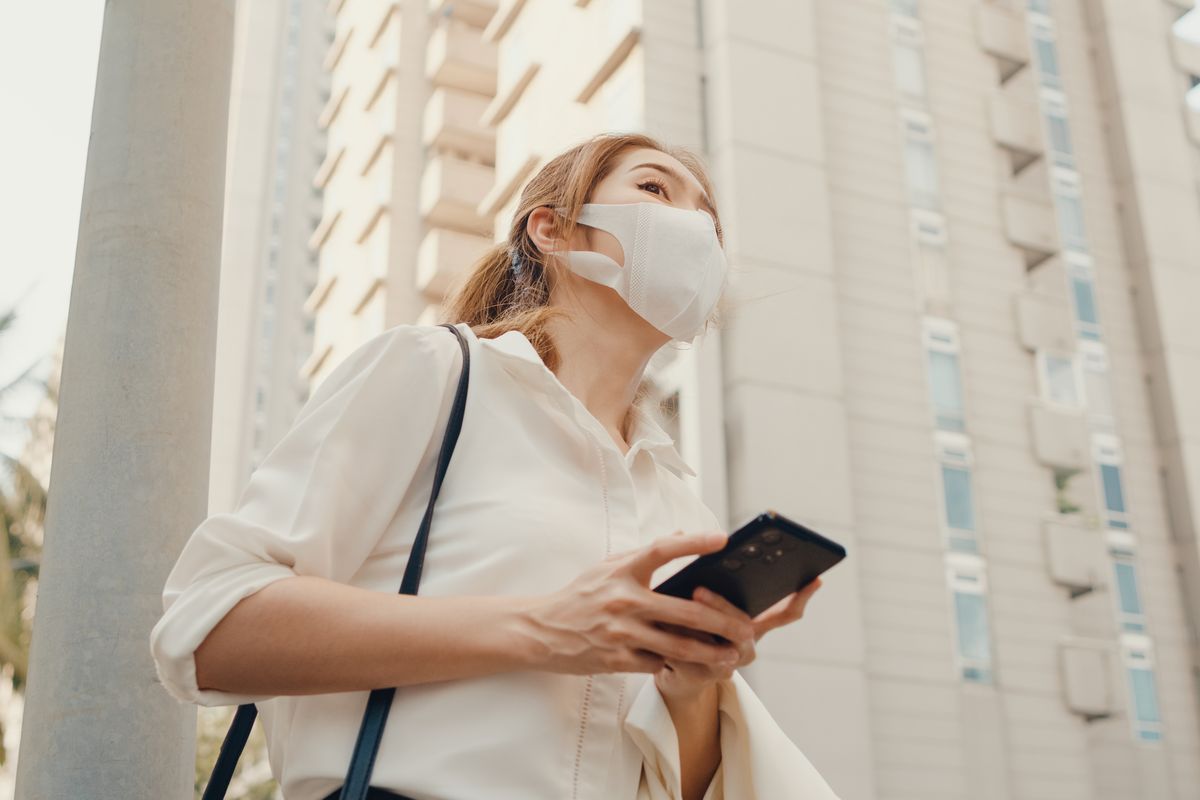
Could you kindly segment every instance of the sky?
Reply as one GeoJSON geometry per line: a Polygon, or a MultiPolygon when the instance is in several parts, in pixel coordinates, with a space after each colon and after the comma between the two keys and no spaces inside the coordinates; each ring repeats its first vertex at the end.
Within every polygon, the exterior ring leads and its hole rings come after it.
{"type": "MultiPolygon", "coordinates": [[[[6,3],[0,9],[0,96],[3,100],[5,124],[0,125],[0,171],[5,189],[0,194],[0,234],[3,238],[5,258],[0,259],[0,310],[6,311],[16,305],[19,316],[14,330],[0,338],[0,385],[5,384],[51,350],[65,329],[77,235],[104,3],[93,0],[42,0],[6,3]]],[[[25,438],[23,427],[0,422],[0,450],[14,455],[25,438]]],[[[39,396],[28,390],[5,405],[4,414],[29,415],[39,396]]],[[[37,377],[46,377],[50,365],[46,357],[37,377]]]]}
{"type": "MultiPolygon", "coordinates": [[[[0,260],[0,311],[18,305],[19,318],[12,334],[4,337],[0,353],[0,386],[40,359],[44,359],[37,375],[44,378],[49,367],[47,355],[65,329],[75,252],[104,3],[94,0],[40,0],[6,3],[0,11],[0,94],[9,124],[0,125],[0,169],[6,191],[0,193],[0,224],[7,258],[0,260]]],[[[25,436],[23,427],[0,423],[0,451],[16,455],[25,436]]],[[[29,415],[39,397],[34,391],[26,391],[9,400],[1,411],[13,415],[29,415]]],[[[1176,26],[1178,34],[1200,41],[1200,12],[1193,12],[1176,26]]]]}

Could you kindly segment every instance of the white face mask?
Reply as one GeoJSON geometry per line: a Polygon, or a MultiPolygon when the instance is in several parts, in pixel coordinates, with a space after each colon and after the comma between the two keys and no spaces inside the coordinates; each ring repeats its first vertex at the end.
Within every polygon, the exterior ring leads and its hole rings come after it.
{"type": "Polygon", "coordinates": [[[560,256],[572,271],[592,281],[613,288],[633,310],[661,331],[680,341],[690,342],[700,333],[725,288],[727,265],[711,216],[702,210],[686,210],[651,201],[625,204],[583,204],[578,223],[605,230],[617,238],[623,248],[625,267],[599,252],[583,250],[550,251],[560,256]]]}

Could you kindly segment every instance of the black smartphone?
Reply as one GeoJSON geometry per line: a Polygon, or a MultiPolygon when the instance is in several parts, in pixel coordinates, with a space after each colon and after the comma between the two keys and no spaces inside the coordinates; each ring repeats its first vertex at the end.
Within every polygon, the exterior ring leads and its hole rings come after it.
{"type": "Polygon", "coordinates": [[[784,597],[803,588],[815,578],[845,558],[845,547],[773,510],[767,510],[752,519],[729,536],[726,546],[720,551],[701,555],[655,587],[654,591],[691,600],[695,587],[702,586],[724,597],[754,618],[784,597]]]}

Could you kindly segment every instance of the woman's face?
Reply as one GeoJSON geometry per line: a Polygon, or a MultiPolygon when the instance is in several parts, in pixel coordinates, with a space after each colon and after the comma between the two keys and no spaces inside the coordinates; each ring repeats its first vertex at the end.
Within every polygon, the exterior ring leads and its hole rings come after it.
{"type": "MultiPolygon", "coordinates": [[[[652,148],[634,148],[618,156],[611,170],[594,188],[587,202],[601,204],[659,203],[687,210],[701,210],[717,219],[701,184],[677,158],[652,148]]],[[[598,312],[608,325],[626,324],[646,340],[648,349],[652,352],[671,338],[633,311],[615,290],[582,277],[565,268],[556,276],[551,293],[551,304],[581,305],[594,315],[598,312]],[[567,296],[575,299],[568,304],[567,296]]],[[[559,240],[550,239],[555,212],[544,206],[532,211],[528,224],[530,235],[543,251],[566,250],[592,250],[608,256],[621,267],[625,267],[625,255],[618,239],[606,230],[578,224],[565,248],[559,240]]]]}
{"type": "MultiPolygon", "coordinates": [[[[636,148],[628,151],[618,158],[610,173],[596,185],[588,202],[604,204],[617,204],[647,202],[660,203],[687,210],[703,210],[716,220],[715,212],[701,184],[689,170],[674,157],[653,148],[636,148]]],[[[577,227],[569,249],[586,249],[596,251],[608,256],[623,267],[625,262],[619,241],[607,231],[582,225],[577,227]]]]}

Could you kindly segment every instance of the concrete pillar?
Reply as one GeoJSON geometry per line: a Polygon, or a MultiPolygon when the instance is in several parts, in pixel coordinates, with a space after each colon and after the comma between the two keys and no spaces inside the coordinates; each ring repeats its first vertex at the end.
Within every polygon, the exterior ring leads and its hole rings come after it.
{"type": "Polygon", "coordinates": [[[186,536],[206,514],[225,157],[234,0],[127,0],[106,3],[64,358],[41,574],[16,785],[18,800],[62,798],[191,798],[196,709],[177,703],[158,685],[148,646],[148,633],[161,612],[161,588],[186,536]]]}

